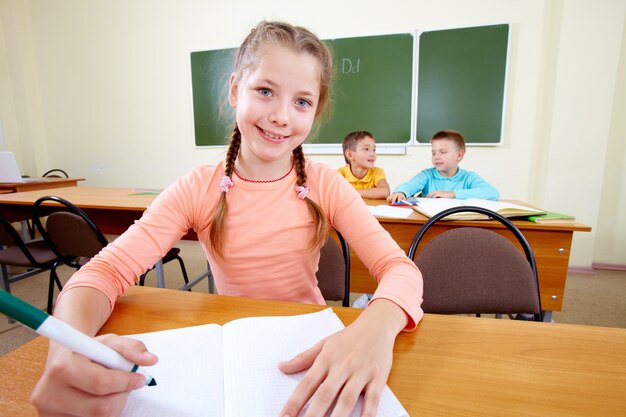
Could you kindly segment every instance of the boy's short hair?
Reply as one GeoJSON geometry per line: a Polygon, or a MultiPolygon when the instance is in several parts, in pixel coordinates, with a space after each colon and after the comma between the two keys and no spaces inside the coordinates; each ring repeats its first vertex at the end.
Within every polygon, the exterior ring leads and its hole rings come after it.
{"type": "Polygon", "coordinates": [[[452,130],[441,130],[437,132],[432,136],[431,142],[438,139],[448,139],[452,141],[456,144],[459,149],[465,151],[465,143],[464,136],[460,132],[452,130]]]}
{"type": "Polygon", "coordinates": [[[343,153],[345,161],[349,166],[349,162],[346,156],[346,150],[351,149],[349,150],[355,151],[359,141],[366,137],[370,137],[375,140],[374,136],[370,132],[366,131],[353,131],[346,135],[343,141],[342,146],[343,153]]]}

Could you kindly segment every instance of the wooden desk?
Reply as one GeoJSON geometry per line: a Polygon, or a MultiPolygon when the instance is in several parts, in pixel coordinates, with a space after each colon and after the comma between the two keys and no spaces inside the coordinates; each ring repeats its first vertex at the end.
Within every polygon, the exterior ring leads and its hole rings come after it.
{"type": "MultiPolygon", "coordinates": [[[[10,221],[20,221],[32,217],[32,206],[40,197],[51,195],[61,197],[73,203],[85,211],[92,220],[96,223],[103,233],[120,235],[140,217],[157,195],[150,193],[145,193],[129,188],[68,187],[61,188],[47,189],[0,195],[0,212],[10,221]]],[[[164,275],[162,260],[155,264],[157,286],[164,287],[164,275]]],[[[195,285],[211,272],[207,271],[192,280],[191,286],[195,285]]],[[[191,230],[183,239],[197,240],[195,233],[191,230]]],[[[51,213],[55,210],[56,203],[44,203],[51,213]]]]}
{"type": "MultiPolygon", "coordinates": [[[[19,221],[32,216],[32,206],[37,199],[43,196],[50,195],[61,197],[75,204],[86,212],[105,234],[121,234],[136,220],[140,218],[144,211],[157,195],[136,193],[132,188],[112,188],[80,187],[68,187],[36,190],[5,195],[0,195],[0,212],[11,221],[19,221]]],[[[53,205],[49,204],[50,208],[53,212],[53,205]]]]}
{"type": "MultiPolygon", "coordinates": [[[[394,361],[388,384],[411,416],[482,416],[489,417],[520,416],[626,416],[626,329],[581,326],[426,314],[416,332],[399,334],[394,350],[394,361]]],[[[102,331],[123,334],[147,332],[213,322],[221,324],[240,317],[274,315],[302,314],[319,310],[324,306],[247,299],[142,287],[131,287],[118,303],[102,331]]],[[[35,412],[28,402],[29,396],[43,369],[48,341],[38,338],[0,358],[3,380],[0,386],[0,415],[16,417],[35,416],[35,412]]],[[[332,307],[346,325],[352,322],[361,310],[339,307],[332,307]]]]}
{"type": "MultiPolygon", "coordinates": [[[[40,197],[46,195],[56,195],[72,202],[82,208],[98,225],[104,233],[121,234],[136,220],[140,218],[144,210],[154,199],[156,195],[131,195],[134,189],[128,188],[69,187],[25,192],[0,196],[0,212],[12,221],[22,220],[31,216],[31,206],[40,197]]],[[[517,220],[513,222],[522,232],[529,242],[535,254],[538,272],[542,306],[546,312],[545,319],[550,320],[552,311],[561,311],[573,232],[589,232],[591,228],[583,224],[542,225],[526,221],[517,220]]],[[[377,218],[382,225],[407,253],[415,233],[428,219],[415,211],[406,219],[377,218]]],[[[357,256],[352,253],[351,260],[351,291],[374,293],[377,284],[357,256]]],[[[494,221],[451,221],[432,228],[428,235],[432,237],[453,227],[472,226],[489,227],[508,238],[512,238],[503,226],[494,221]]],[[[384,204],[384,200],[365,200],[370,205],[384,204]]],[[[192,240],[197,237],[191,230],[184,238],[192,240]]]]}
{"type": "Polygon", "coordinates": [[[36,181],[32,181],[20,183],[0,183],[0,190],[7,190],[10,192],[18,192],[38,190],[54,188],[69,187],[73,187],[77,186],[78,181],[84,181],[84,178],[62,178],[50,177],[48,178],[41,178],[36,181]]]}
{"type": "MultiPolygon", "coordinates": [[[[533,250],[536,260],[540,288],[542,308],[547,312],[546,317],[549,321],[552,311],[561,311],[573,234],[575,232],[588,232],[592,229],[588,226],[580,223],[570,224],[538,224],[523,220],[514,220],[513,222],[525,236],[533,250]]],[[[378,218],[379,222],[391,235],[400,246],[407,253],[414,236],[421,226],[429,219],[420,213],[414,212],[406,219],[378,218]]],[[[433,226],[430,230],[420,247],[433,237],[453,228],[470,226],[490,228],[511,240],[521,248],[504,227],[495,221],[447,221],[441,224],[433,226]]],[[[373,293],[377,284],[365,267],[355,254],[351,254],[351,291],[373,293]]],[[[387,203],[382,200],[366,200],[367,205],[377,205],[387,203]]]]}

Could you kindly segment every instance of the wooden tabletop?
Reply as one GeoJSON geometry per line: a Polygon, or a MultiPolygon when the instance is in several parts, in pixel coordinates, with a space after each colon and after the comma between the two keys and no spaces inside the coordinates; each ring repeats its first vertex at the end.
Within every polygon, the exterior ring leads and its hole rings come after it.
{"type": "MultiPolygon", "coordinates": [[[[536,223],[521,219],[511,219],[512,223],[516,225],[519,229],[540,230],[560,230],[590,232],[592,227],[582,223],[556,224],[536,223]]],[[[423,224],[430,218],[414,210],[407,218],[395,218],[377,217],[381,223],[412,223],[423,224]]],[[[452,220],[454,221],[447,221],[456,226],[454,227],[473,226],[500,228],[505,228],[499,222],[491,220],[452,220]]],[[[384,204],[388,204],[386,200],[378,199],[364,199],[367,205],[375,206],[384,204]]],[[[534,207],[526,203],[514,200],[510,200],[510,202],[531,207],[534,207]]]]}
{"type": "MultiPolygon", "coordinates": [[[[394,350],[394,361],[388,384],[411,416],[626,416],[626,329],[621,329],[427,314],[415,332],[399,334],[394,350]]],[[[131,287],[119,301],[102,331],[123,334],[162,330],[212,322],[221,324],[240,317],[301,314],[321,310],[322,306],[248,299],[143,287],[131,287]]],[[[19,417],[37,415],[27,401],[45,363],[47,341],[42,338],[37,339],[0,358],[3,380],[0,386],[0,415],[19,417]]],[[[356,318],[360,310],[340,307],[332,307],[346,325],[356,318]]]]}
{"type": "Polygon", "coordinates": [[[7,190],[10,192],[20,192],[53,188],[68,187],[76,187],[79,181],[84,181],[84,178],[68,178],[46,177],[44,178],[32,178],[25,182],[13,183],[0,183],[0,190],[7,190]]]}
{"type": "Polygon", "coordinates": [[[138,189],[128,188],[113,188],[91,187],[79,186],[81,187],[69,187],[46,189],[16,193],[5,195],[0,195],[0,204],[11,205],[22,205],[27,206],[32,205],[39,197],[50,195],[61,197],[83,208],[109,209],[114,210],[144,211],[156,197],[157,193],[138,189]]]}
{"type": "MultiPolygon", "coordinates": [[[[130,188],[81,187],[49,188],[31,191],[27,191],[6,195],[0,195],[0,204],[9,205],[32,205],[38,198],[48,195],[55,195],[66,199],[82,208],[108,209],[115,210],[144,211],[156,197],[156,192],[130,188]]],[[[566,224],[539,224],[523,220],[514,220],[513,222],[519,229],[554,230],[583,231],[591,231],[590,227],[582,223],[566,224]]],[[[424,224],[429,218],[415,211],[406,219],[377,217],[381,223],[403,223],[424,224]]],[[[488,225],[492,227],[505,227],[493,221],[474,221],[454,221],[454,225],[458,227],[467,225],[471,226],[488,225]]],[[[364,199],[368,205],[387,204],[386,200],[380,200],[364,199]]]]}

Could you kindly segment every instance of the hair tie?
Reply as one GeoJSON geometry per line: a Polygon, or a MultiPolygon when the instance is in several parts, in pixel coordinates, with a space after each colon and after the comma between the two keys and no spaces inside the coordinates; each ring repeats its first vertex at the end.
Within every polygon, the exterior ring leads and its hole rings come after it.
{"type": "Polygon", "coordinates": [[[304,185],[302,186],[296,186],[295,189],[298,194],[298,198],[303,199],[305,199],[307,196],[310,190],[308,186],[304,185]]]}
{"type": "Polygon", "coordinates": [[[222,192],[224,192],[228,193],[230,187],[234,186],[234,185],[230,177],[226,175],[224,175],[221,180],[220,184],[220,188],[222,192]]]}

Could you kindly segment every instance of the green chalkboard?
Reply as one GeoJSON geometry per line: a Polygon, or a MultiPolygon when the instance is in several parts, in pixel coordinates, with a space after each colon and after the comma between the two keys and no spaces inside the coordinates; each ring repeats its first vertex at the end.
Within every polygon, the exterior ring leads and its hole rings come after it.
{"type": "MultiPolygon", "coordinates": [[[[410,139],[414,35],[406,33],[397,34],[327,40],[332,52],[335,70],[330,117],[314,130],[307,143],[332,144],[341,143],[347,133],[354,130],[370,130],[380,143],[408,143],[410,139]]],[[[196,146],[208,146],[225,145],[235,116],[227,104],[227,86],[233,63],[234,49],[191,52],[191,61],[195,140],[196,146]]]]}
{"type": "Polygon", "coordinates": [[[227,145],[234,122],[234,112],[227,102],[229,76],[232,72],[234,60],[235,48],[191,53],[192,83],[193,106],[195,137],[196,146],[208,146],[227,145]]]}
{"type": "Polygon", "coordinates": [[[422,32],[419,38],[417,121],[417,142],[428,143],[434,132],[444,129],[454,129],[463,133],[468,143],[483,144],[501,143],[502,133],[503,112],[509,24],[496,25],[422,32]]]}
{"type": "Polygon", "coordinates": [[[312,135],[309,143],[341,143],[347,133],[357,130],[366,130],[372,132],[379,143],[408,143],[410,139],[414,36],[410,34],[387,35],[338,39],[329,41],[333,55],[335,70],[332,99],[331,119],[320,126],[319,135],[312,135]]]}

